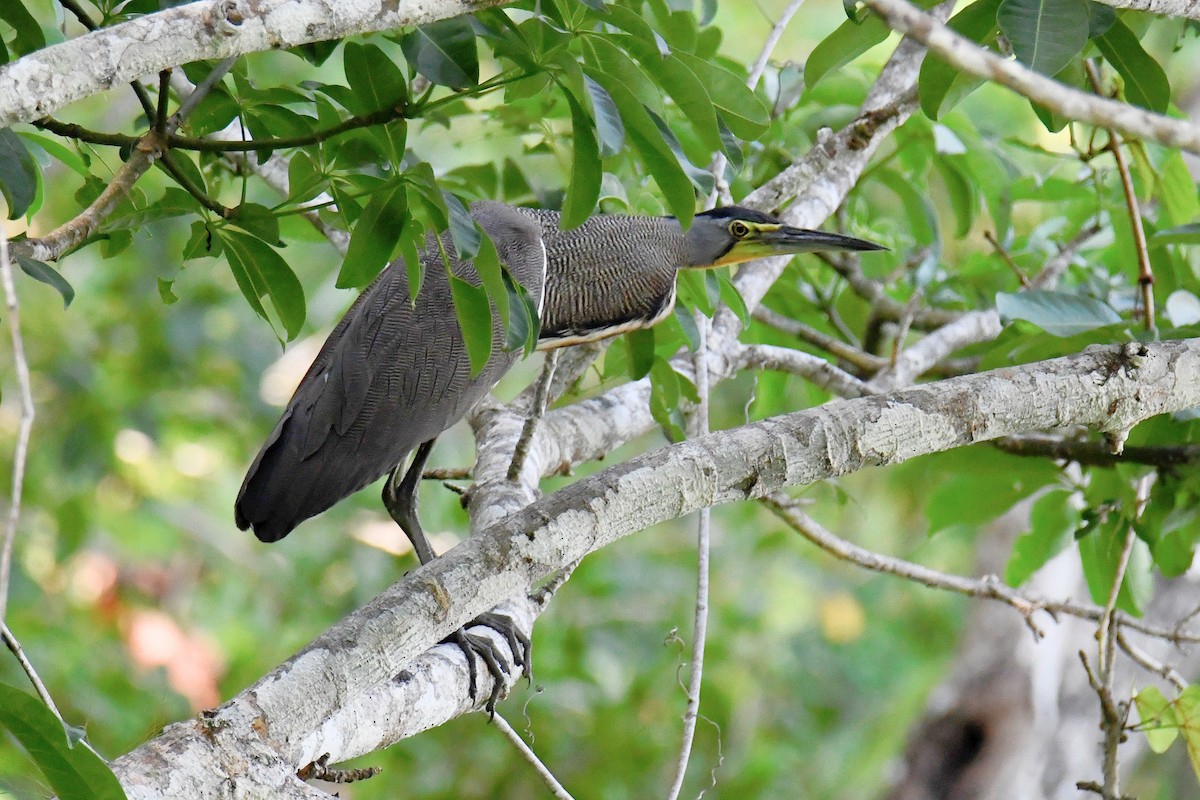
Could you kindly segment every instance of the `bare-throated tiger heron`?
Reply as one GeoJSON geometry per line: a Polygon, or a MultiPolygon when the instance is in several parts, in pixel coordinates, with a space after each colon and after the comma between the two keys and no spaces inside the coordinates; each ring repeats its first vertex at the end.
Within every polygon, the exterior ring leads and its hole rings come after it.
{"type": "MultiPolygon", "coordinates": [[[[434,557],[416,517],[416,491],[434,438],[464,416],[520,356],[503,348],[504,334],[494,312],[492,352],[484,368],[473,377],[438,245],[430,236],[420,257],[426,274],[415,303],[411,301],[405,263],[394,262],[361,294],[328,338],[248,472],[235,505],[237,524],[268,543],[282,538],[302,522],[390,472],[383,501],[412,542],[422,564],[434,557]],[[403,480],[397,483],[404,460],[417,450],[403,480]]],[[[573,230],[559,230],[559,213],[488,202],[474,202],[469,212],[489,236],[506,268],[538,301],[541,324],[539,350],[595,340],[655,324],[673,310],[677,270],[715,267],[767,256],[826,250],[879,250],[881,246],[852,237],[786,226],[767,214],[738,207],[719,208],[697,215],[686,232],[675,218],[597,214],[573,230]]],[[[470,261],[452,260],[452,272],[478,286],[479,280],[470,261]]],[[[453,257],[453,243],[444,235],[442,245],[453,257]]]]}

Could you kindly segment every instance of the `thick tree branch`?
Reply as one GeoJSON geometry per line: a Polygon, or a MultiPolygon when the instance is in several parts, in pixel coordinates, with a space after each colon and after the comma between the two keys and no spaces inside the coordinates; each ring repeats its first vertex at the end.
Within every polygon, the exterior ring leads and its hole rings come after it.
{"type": "Polygon", "coordinates": [[[202,0],[151,14],[34,52],[0,68],[0,127],[45,117],[67,104],[164,69],[199,60],[217,59],[259,51],[278,49],[444,19],[498,5],[502,0],[399,0],[389,3],[352,3],[329,0],[202,0]]]}
{"type": "Polygon", "coordinates": [[[865,0],[895,30],[917,39],[940,57],[967,73],[1001,84],[1066,118],[1115,129],[1130,137],[1155,141],[1166,146],[1200,154],[1200,127],[1188,122],[1149,112],[1129,104],[1085,93],[1041,75],[1012,60],[1007,60],[981,47],[951,30],[947,26],[903,0],[865,0]]]}
{"type": "MultiPolygon", "coordinates": [[[[624,535],[707,506],[763,496],[786,486],[802,485],[870,466],[896,463],[917,456],[1031,430],[1083,424],[1105,431],[1122,430],[1150,416],[1200,405],[1200,339],[1155,344],[1092,348],[1075,356],[952,379],[885,396],[842,401],[664,447],[580,481],[510,516],[412,573],[202,721],[169,728],[170,773],[196,776],[192,797],[217,797],[247,769],[294,770],[327,751],[337,760],[345,756],[327,741],[314,742],[310,735],[344,707],[393,679],[431,646],[470,619],[624,535]],[[239,758],[240,768],[225,760],[231,746],[258,755],[253,759],[239,758]]],[[[140,787],[134,797],[165,797],[163,742],[157,740],[118,760],[116,769],[126,785],[140,787]]],[[[267,774],[256,774],[254,786],[273,783],[267,774]]]]}

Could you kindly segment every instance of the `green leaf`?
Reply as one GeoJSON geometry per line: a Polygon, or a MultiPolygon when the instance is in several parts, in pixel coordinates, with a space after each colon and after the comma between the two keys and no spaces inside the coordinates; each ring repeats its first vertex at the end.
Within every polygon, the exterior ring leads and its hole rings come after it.
{"type": "Polygon", "coordinates": [[[525,357],[531,355],[537,345],[540,326],[536,300],[531,296],[527,289],[514,279],[508,270],[504,270],[503,277],[508,294],[509,320],[506,332],[505,351],[523,350],[525,357]]]}
{"type": "Polygon", "coordinates": [[[839,27],[816,46],[805,63],[804,79],[809,92],[827,75],[841,68],[886,39],[892,30],[878,15],[870,14],[859,23],[851,20],[842,23],[839,27]]]}
{"type": "Polygon", "coordinates": [[[22,139],[9,128],[0,128],[0,190],[3,194],[9,210],[9,219],[18,219],[29,207],[36,197],[39,175],[37,165],[22,139]]]}
{"type": "Polygon", "coordinates": [[[938,223],[937,216],[928,194],[918,191],[911,180],[891,168],[883,168],[877,171],[878,180],[894,192],[903,203],[910,232],[919,243],[932,244],[939,240],[938,223]]]}
{"type": "Polygon", "coordinates": [[[1147,735],[1147,743],[1152,751],[1160,754],[1165,752],[1179,735],[1179,728],[1172,705],[1157,687],[1148,686],[1139,690],[1133,699],[1138,712],[1138,729],[1147,735]]]}
{"type": "Polygon", "coordinates": [[[19,57],[40,50],[46,46],[44,34],[36,19],[31,15],[20,0],[10,0],[0,4],[0,17],[14,29],[16,35],[12,43],[12,55],[19,57]]]}
{"type": "Polygon", "coordinates": [[[1162,202],[1164,214],[1159,224],[1170,225],[1182,225],[1200,219],[1200,202],[1197,198],[1197,187],[1181,154],[1175,150],[1166,155],[1160,167],[1157,193],[1162,202]]]}
{"type": "Polygon", "coordinates": [[[750,312],[744,300],[731,279],[727,268],[714,271],[719,279],[720,298],[737,316],[743,328],[750,327],[750,312]]]}
{"type": "Polygon", "coordinates": [[[1014,294],[998,293],[996,297],[997,311],[1008,320],[1019,319],[1031,322],[1050,334],[1061,337],[1076,335],[1094,329],[1121,322],[1121,317],[1111,306],[1095,298],[1055,291],[1033,290],[1014,294]]]}
{"type": "MultiPolygon", "coordinates": [[[[931,54],[922,61],[919,78],[919,97],[923,112],[931,119],[937,119],[982,84],[982,80],[963,73],[957,68],[931,54]]],[[[992,39],[996,28],[996,12],[1001,0],[979,0],[963,9],[947,21],[947,26],[967,39],[982,44],[992,39]]]]}
{"type": "Polygon", "coordinates": [[[1200,244],[1200,223],[1190,223],[1155,232],[1150,238],[1150,243],[1156,245],[1179,244],[1200,244]]]}
{"type": "Polygon", "coordinates": [[[293,340],[299,332],[306,317],[305,298],[299,280],[280,254],[265,242],[251,235],[230,229],[220,231],[225,254],[241,291],[256,313],[270,323],[260,298],[268,298],[283,325],[287,341],[293,340]]]}
{"type": "Polygon", "coordinates": [[[1050,463],[1024,464],[1020,470],[1005,471],[981,462],[978,472],[961,472],[954,474],[930,491],[926,503],[926,513],[930,535],[957,524],[976,526],[990,521],[1011,509],[1015,504],[1044,486],[1058,480],[1059,469],[1050,463]],[[969,498],[970,502],[963,503],[963,498],[969,498]]]}
{"type": "Polygon", "coordinates": [[[443,190],[442,196],[449,215],[449,228],[459,259],[470,258],[483,287],[506,330],[510,323],[509,289],[506,285],[503,275],[505,271],[501,264],[493,242],[478,225],[459,199],[450,192],[443,190]]]}
{"type": "Polygon", "coordinates": [[[964,238],[969,234],[979,207],[978,194],[972,181],[959,167],[956,157],[934,157],[934,163],[946,187],[955,220],[955,234],[959,239],[964,238]]]}
{"type": "Polygon", "coordinates": [[[1002,0],[997,12],[997,23],[1011,43],[1017,59],[1027,66],[1047,76],[1054,76],[1082,51],[1087,42],[1089,18],[1087,0],[1002,0]]]}
{"type": "MultiPolygon", "coordinates": [[[[396,250],[397,242],[396,232],[403,228],[408,214],[407,187],[404,183],[396,181],[385,185],[375,192],[353,228],[343,263],[336,282],[337,288],[364,287],[376,276],[391,259],[396,250]]],[[[413,290],[413,298],[419,289],[419,283],[418,288],[413,290]]]]}
{"type": "Polygon", "coordinates": [[[694,353],[698,350],[701,344],[700,332],[692,312],[688,307],[681,303],[677,302],[674,309],[674,314],[688,342],[689,350],[694,353]]]}
{"type": "Polygon", "coordinates": [[[1103,56],[1123,78],[1125,98],[1132,103],[1162,114],[1166,112],[1170,102],[1171,89],[1167,75],[1157,61],[1144,50],[1138,38],[1122,20],[1116,19],[1102,36],[1094,36],[1093,40],[1103,56]]]}
{"type": "Polygon", "coordinates": [[[1088,13],[1088,34],[1090,39],[1102,36],[1106,33],[1116,20],[1116,11],[1113,7],[1105,5],[1095,0],[1091,0],[1087,3],[1088,13]]]}
{"type": "Polygon", "coordinates": [[[41,261],[19,254],[14,257],[18,265],[23,272],[38,281],[47,284],[59,292],[63,299],[65,308],[69,306],[75,295],[74,289],[57,270],[41,261]]]}
{"type": "MultiPolygon", "coordinates": [[[[1125,541],[1129,531],[1129,523],[1121,514],[1111,513],[1108,518],[1084,529],[1078,543],[1085,579],[1094,602],[1102,606],[1106,603],[1111,592],[1125,541]]],[[[1153,587],[1151,554],[1145,542],[1135,537],[1127,568],[1117,597],[1117,608],[1139,617],[1151,594],[1153,587]]]]}
{"type": "Polygon", "coordinates": [[[654,347],[654,328],[645,328],[629,332],[623,338],[628,351],[629,361],[629,375],[634,380],[639,380],[648,374],[653,365],[655,356],[654,347]]]}
{"type": "Polygon", "coordinates": [[[745,83],[743,79],[716,63],[685,52],[678,52],[674,55],[700,78],[720,116],[736,136],[746,140],[753,140],[762,135],[770,123],[768,108],[745,83]]]}
{"type": "Polygon", "coordinates": [[[236,207],[230,220],[235,225],[269,243],[278,245],[280,241],[279,219],[269,208],[260,204],[247,202],[236,207]]]}
{"type": "Polygon", "coordinates": [[[692,184],[702,195],[710,195],[714,190],[714,178],[711,172],[692,163],[684,151],[681,144],[668,124],[652,110],[645,109],[657,128],[662,139],[671,151],[692,184]]]}
{"type": "Polygon", "coordinates": [[[74,150],[51,138],[28,132],[22,132],[18,135],[35,148],[39,148],[49,156],[57,160],[82,177],[87,177],[89,173],[88,167],[81,156],[74,150]]]}
{"type": "Polygon", "coordinates": [[[474,31],[468,17],[454,17],[418,27],[401,38],[400,43],[410,65],[414,70],[434,83],[454,89],[466,89],[479,84],[479,63],[474,31]]]}
{"type": "Polygon", "coordinates": [[[1191,764],[1196,777],[1200,781],[1200,685],[1194,684],[1184,689],[1175,701],[1175,715],[1180,727],[1180,731],[1186,744],[1191,764]]]}
{"type": "Polygon", "coordinates": [[[1012,586],[1018,586],[1022,584],[1047,562],[1073,542],[1075,534],[1081,523],[1081,512],[1072,506],[1072,491],[1057,489],[1044,493],[1033,505],[1030,516],[1030,530],[1018,537],[1013,546],[1013,551],[1006,566],[1005,581],[1012,586]]]}
{"type": "MultiPolygon", "coordinates": [[[[166,188],[159,199],[142,207],[115,213],[101,225],[101,231],[126,230],[139,230],[152,223],[163,220],[196,214],[202,209],[198,201],[184,190],[174,186],[166,188]]],[[[121,209],[129,208],[123,205],[121,209]]]]}
{"type": "Polygon", "coordinates": [[[625,130],[617,108],[611,96],[599,83],[589,76],[584,75],[584,85],[591,103],[599,147],[600,157],[608,157],[620,154],[624,150],[625,130]]]}
{"type": "Polygon", "coordinates": [[[560,84],[570,109],[574,139],[571,177],[567,187],[562,209],[561,228],[567,230],[579,226],[591,215],[599,199],[602,174],[599,145],[593,122],[580,102],[566,85],[560,84]]]}
{"type": "Polygon", "coordinates": [[[173,292],[173,285],[174,281],[158,278],[157,283],[160,298],[165,305],[171,305],[179,301],[179,297],[173,292]]]}
{"type": "Polygon", "coordinates": [[[695,210],[695,197],[692,184],[674,153],[665,141],[658,127],[650,115],[649,111],[625,85],[612,76],[598,69],[590,68],[586,72],[608,91],[620,111],[629,140],[658,185],[671,212],[685,225],[689,225],[695,210]]]}
{"type": "Polygon", "coordinates": [[[654,356],[649,371],[651,389],[650,406],[653,418],[666,429],[670,438],[675,441],[682,440],[685,436],[682,423],[682,416],[678,414],[680,394],[680,378],[668,361],[660,356],[654,356]]]}
{"type": "Polygon", "coordinates": [[[402,72],[385,52],[376,45],[348,42],[344,45],[343,67],[351,93],[347,99],[353,104],[350,110],[359,115],[396,107],[408,102],[408,87],[402,72]]]}
{"type": "Polygon", "coordinates": [[[87,747],[72,746],[62,724],[41,701],[14,687],[0,683],[0,723],[19,741],[42,772],[51,787],[61,800],[125,800],[126,796],[116,777],[105,763],[87,747]]]}
{"type": "Polygon", "coordinates": [[[654,46],[632,36],[616,37],[616,41],[635,56],[640,64],[657,84],[668,93],[689,121],[703,145],[711,151],[721,150],[722,146],[715,109],[704,84],[686,64],[674,55],[662,56],[654,46]]]}
{"type": "Polygon", "coordinates": [[[492,315],[487,295],[482,287],[476,286],[447,272],[456,315],[463,335],[471,366],[472,376],[478,375],[486,364],[491,354],[492,340],[492,315]]]}

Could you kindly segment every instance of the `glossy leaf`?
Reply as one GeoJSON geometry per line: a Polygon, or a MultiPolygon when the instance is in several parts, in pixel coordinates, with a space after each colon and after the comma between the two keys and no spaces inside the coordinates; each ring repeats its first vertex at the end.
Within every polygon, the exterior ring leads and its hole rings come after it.
{"type": "Polygon", "coordinates": [[[522,350],[525,357],[531,356],[537,346],[540,323],[536,298],[531,295],[526,288],[514,279],[508,270],[504,270],[503,277],[508,296],[509,316],[506,331],[505,351],[522,350]]]}
{"type": "Polygon", "coordinates": [[[689,53],[679,52],[675,56],[699,77],[706,87],[712,102],[719,112],[719,116],[736,136],[748,140],[756,139],[763,134],[770,122],[768,109],[753,91],[748,88],[743,79],[713,61],[700,58],[689,53]]]}
{"type": "Polygon", "coordinates": [[[52,788],[61,800],[124,800],[126,796],[116,777],[104,761],[88,748],[69,741],[63,725],[40,700],[14,687],[0,683],[0,722],[19,742],[39,768],[52,788]]]}
{"type": "Polygon", "coordinates": [[[226,257],[240,289],[251,306],[263,319],[270,320],[261,302],[262,298],[268,298],[284,328],[287,340],[293,340],[302,327],[306,313],[304,293],[299,280],[280,254],[265,242],[251,235],[226,228],[221,233],[226,257]]]}
{"type": "Polygon", "coordinates": [[[455,311],[464,339],[471,366],[471,375],[476,375],[482,370],[491,355],[492,339],[492,313],[485,290],[451,274],[448,275],[455,311]]]}
{"type": "Polygon", "coordinates": [[[886,39],[891,34],[891,28],[878,16],[872,14],[865,17],[860,23],[850,20],[843,22],[839,27],[816,46],[805,63],[805,83],[810,92],[827,75],[841,68],[886,39]]]}
{"type": "Polygon", "coordinates": [[[460,259],[470,258],[483,287],[504,327],[510,325],[510,313],[509,290],[503,277],[504,269],[501,265],[494,243],[478,225],[460,200],[450,192],[443,190],[442,194],[449,216],[449,230],[457,253],[460,259]]]}
{"type": "Polygon", "coordinates": [[[0,190],[3,194],[9,210],[8,219],[15,219],[23,215],[34,201],[37,191],[39,176],[37,165],[20,136],[8,128],[0,128],[0,190]]]}
{"type": "Polygon", "coordinates": [[[1054,76],[1082,51],[1087,42],[1089,21],[1087,0],[1002,0],[997,12],[997,21],[1000,28],[1008,38],[1019,61],[1044,75],[1054,76]]]}
{"type": "MultiPolygon", "coordinates": [[[[982,80],[969,75],[931,53],[922,62],[919,78],[919,97],[923,112],[931,119],[937,119],[982,84],[982,80]]],[[[1001,0],[979,0],[964,8],[948,20],[947,26],[971,41],[982,43],[990,40],[996,29],[996,12],[1001,0]]]]}
{"type": "Polygon", "coordinates": [[[41,261],[33,259],[23,255],[17,254],[15,260],[22,271],[29,276],[52,287],[62,296],[64,303],[64,308],[69,307],[75,295],[74,289],[70,284],[57,270],[41,261]]]}
{"type": "Polygon", "coordinates": [[[647,45],[631,35],[616,40],[626,49],[634,54],[640,64],[652,78],[673,100],[689,121],[700,140],[710,151],[719,151],[722,147],[715,108],[703,83],[685,63],[674,55],[663,56],[651,45],[647,45]]]}
{"type": "Polygon", "coordinates": [[[343,68],[352,94],[353,112],[360,115],[394,107],[407,101],[408,92],[407,83],[402,72],[385,52],[378,45],[345,42],[343,56],[343,68]]]}
{"type": "Polygon", "coordinates": [[[403,182],[393,182],[382,187],[374,193],[352,230],[350,242],[336,284],[338,288],[366,287],[391,259],[396,250],[396,234],[404,225],[408,213],[407,188],[403,182]]]}
{"type": "Polygon", "coordinates": [[[599,199],[602,174],[599,145],[592,119],[570,89],[563,84],[561,88],[569,106],[572,120],[573,144],[572,168],[562,208],[561,227],[565,230],[577,227],[591,215],[599,199]]]}
{"type": "Polygon", "coordinates": [[[35,18],[30,14],[21,0],[9,0],[0,4],[0,18],[13,28],[16,34],[12,42],[12,55],[19,57],[39,50],[47,46],[43,31],[35,18]]]}
{"type": "Polygon", "coordinates": [[[1166,73],[1156,60],[1145,51],[1136,35],[1122,20],[1116,19],[1104,34],[1093,39],[1104,58],[1116,69],[1123,79],[1125,96],[1130,102],[1159,113],[1165,113],[1170,103],[1171,87],[1166,73]]]}
{"type": "Polygon", "coordinates": [[[623,338],[628,351],[629,363],[629,374],[632,380],[639,380],[647,375],[653,365],[655,356],[654,347],[654,328],[646,328],[632,331],[626,334],[623,338]]]}
{"type": "Polygon", "coordinates": [[[418,27],[401,38],[401,46],[412,68],[432,82],[454,89],[467,89],[479,83],[479,62],[474,30],[468,17],[454,17],[418,27]]]}
{"type": "Polygon", "coordinates": [[[996,297],[997,311],[1008,320],[1019,319],[1031,322],[1050,334],[1061,337],[1071,336],[1120,322],[1122,318],[1112,307],[1098,299],[1064,292],[1037,290],[1033,290],[1014,294],[998,293],[996,297]]]}
{"type": "Polygon", "coordinates": [[[627,136],[658,185],[672,213],[686,225],[690,223],[695,207],[695,197],[692,185],[675,155],[665,141],[648,111],[626,86],[612,76],[597,69],[588,69],[588,74],[605,87],[618,107],[626,127],[627,136]]]}
{"type": "Polygon", "coordinates": [[[691,162],[674,133],[664,120],[652,111],[646,109],[657,129],[662,139],[674,155],[677,161],[696,189],[702,195],[707,195],[712,193],[714,189],[714,179],[711,172],[691,162]]]}
{"type": "Polygon", "coordinates": [[[625,140],[625,130],[618,110],[611,96],[599,83],[589,76],[584,75],[584,85],[591,103],[596,135],[598,140],[600,157],[608,157],[620,154],[624,148],[625,140]]]}
{"type": "Polygon", "coordinates": [[[280,238],[279,219],[267,207],[257,203],[247,202],[236,207],[230,221],[234,224],[258,238],[272,244],[280,244],[280,238]]]}

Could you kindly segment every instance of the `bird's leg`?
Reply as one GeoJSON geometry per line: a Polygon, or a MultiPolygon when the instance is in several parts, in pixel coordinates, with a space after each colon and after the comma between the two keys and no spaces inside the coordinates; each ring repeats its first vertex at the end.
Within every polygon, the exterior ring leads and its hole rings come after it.
{"type": "Polygon", "coordinates": [[[418,515],[418,490],[425,464],[436,439],[431,439],[418,447],[410,464],[401,481],[397,484],[397,479],[400,473],[400,466],[396,467],[389,476],[384,486],[382,497],[384,505],[393,519],[402,529],[411,542],[422,565],[431,562],[435,556],[419,522],[418,515]]]}
{"type": "MultiPolygon", "coordinates": [[[[475,655],[482,659],[493,678],[493,689],[486,704],[487,711],[492,714],[503,689],[508,672],[505,661],[491,637],[468,632],[469,627],[486,626],[500,633],[510,647],[515,663],[523,668],[524,675],[531,677],[530,639],[515,627],[512,619],[489,612],[479,616],[443,640],[458,645],[466,657],[469,675],[469,695],[474,700],[477,695],[477,671],[475,655]]],[[[433,560],[435,556],[418,520],[418,490],[424,467],[435,440],[429,440],[418,447],[408,468],[400,480],[400,466],[394,469],[385,483],[382,494],[384,506],[412,543],[421,565],[433,560]]]]}

